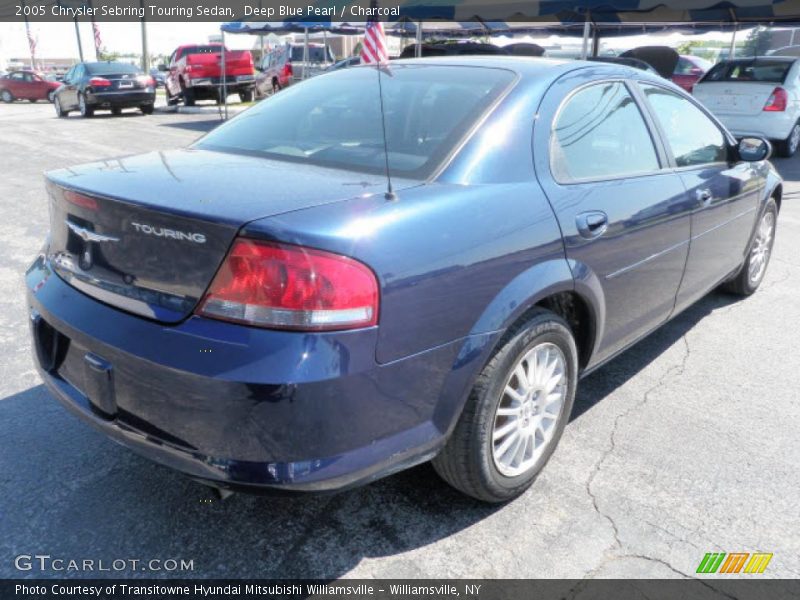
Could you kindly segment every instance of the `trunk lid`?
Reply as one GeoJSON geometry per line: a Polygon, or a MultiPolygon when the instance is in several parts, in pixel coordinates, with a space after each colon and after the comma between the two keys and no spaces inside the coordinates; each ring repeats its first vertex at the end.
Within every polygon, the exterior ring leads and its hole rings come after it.
{"type": "Polygon", "coordinates": [[[695,85],[693,95],[704,104],[715,114],[720,115],[728,114],[733,115],[757,115],[761,113],[771,94],[780,83],[768,82],[729,82],[701,82],[695,85]]]}
{"type": "MultiPolygon", "coordinates": [[[[56,273],[79,290],[101,301],[136,314],[167,323],[178,322],[190,314],[211,281],[239,229],[252,220],[346,199],[367,192],[383,192],[386,183],[383,177],[335,169],[297,165],[255,157],[193,149],[129,157],[55,171],[47,174],[51,227],[48,257],[56,273]]],[[[417,183],[402,179],[394,182],[398,189],[417,183]]]]}

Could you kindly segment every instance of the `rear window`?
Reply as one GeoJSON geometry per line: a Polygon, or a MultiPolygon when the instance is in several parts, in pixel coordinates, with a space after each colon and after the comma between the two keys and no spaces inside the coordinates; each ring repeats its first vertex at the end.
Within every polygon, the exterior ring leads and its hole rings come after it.
{"type": "MultiPolygon", "coordinates": [[[[378,173],[385,169],[384,148],[376,68],[356,67],[313,78],[273,96],[216,129],[200,140],[194,147],[253,154],[280,160],[378,173]]],[[[426,65],[399,65],[391,67],[391,74],[381,74],[389,161],[392,173],[412,178],[426,179],[446,157],[488,108],[515,79],[514,73],[503,69],[426,65]]]]}
{"type": "Polygon", "coordinates": [[[756,60],[723,62],[716,65],[709,71],[703,79],[704,82],[754,82],[783,83],[793,63],[792,61],[773,61],[760,59],[756,60]]]}
{"type": "Polygon", "coordinates": [[[94,75],[127,74],[136,74],[140,72],[140,70],[137,66],[126,63],[114,62],[107,62],[103,63],[87,63],[85,66],[89,74],[94,75]]]}
{"type": "Polygon", "coordinates": [[[221,45],[199,45],[185,48],[182,51],[182,56],[192,55],[197,54],[220,54],[221,50],[221,45]]]}
{"type": "MultiPolygon", "coordinates": [[[[329,53],[326,58],[325,48],[321,47],[308,47],[308,58],[309,62],[332,62],[332,57],[329,53]]],[[[291,52],[291,60],[294,62],[299,62],[303,61],[304,50],[303,46],[293,46],[291,52]]]]}

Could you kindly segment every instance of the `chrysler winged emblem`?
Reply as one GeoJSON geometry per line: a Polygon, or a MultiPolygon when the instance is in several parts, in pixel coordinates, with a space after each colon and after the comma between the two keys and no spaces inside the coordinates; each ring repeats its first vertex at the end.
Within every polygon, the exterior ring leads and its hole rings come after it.
{"type": "Polygon", "coordinates": [[[69,229],[86,242],[118,242],[119,238],[111,236],[107,236],[96,233],[86,228],[80,226],[67,219],[65,222],[69,229]]]}

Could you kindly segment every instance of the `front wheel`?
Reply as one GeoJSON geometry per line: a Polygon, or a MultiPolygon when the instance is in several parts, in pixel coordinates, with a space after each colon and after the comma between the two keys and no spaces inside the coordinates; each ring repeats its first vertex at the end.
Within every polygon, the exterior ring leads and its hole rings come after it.
{"type": "Polygon", "coordinates": [[[779,141],[776,145],[777,152],[779,156],[786,158],[794,156],[800,146],[800,121],[798,121],[792,129],[788,137],[784,140],[779,141]]]}
{"type": "Polygon", "coordinates": [[[248,91],[239,92],[239,97],[241,102],[244,103],[248,103],[253,101],[253,96],[254,98],[253,91],[251,90],[246,90],[248,91]]]}
{"type": "Polygon", "coordinates": [[[741,269],[735,277],[723,285],[723,289],[736,295],[748,296],[754,293],[763,281],[771,255],[775,237],[777,218],[777,206],[774,198],[770,198],[760,219],[746,259],[741,269]]]}
{"type": "Polygon", "coordinates": [[[548,461],[562,434],[572,409],[576,389],[578,364],[576,347],[570,327],[555,313],[538,309],[528,320],[507,333],[501,346],[479,376],[455,428],[442,451],[432,462],[438,474],[453,487],[479,500],[495,503],[507,501],[523,493],[533,482],[548,461]]]}
{"type": "Polygon", "coordinates": [[[56,114],[59,118],[63,118],[68,116],[68,111],[63,110],[60,99],[57,95],[53,102],[56,114]]]}
{"type": "Polygon", "coordinates": [[[4,103],[12,103],[15,99],[13,94],[8,90],[3,90],[0,94],[0,97],[4,103]]]}

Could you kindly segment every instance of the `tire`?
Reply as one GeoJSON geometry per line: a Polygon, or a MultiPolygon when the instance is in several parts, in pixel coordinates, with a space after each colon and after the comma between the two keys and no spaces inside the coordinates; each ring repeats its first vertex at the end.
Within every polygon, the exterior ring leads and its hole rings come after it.
{"type": "Polygon", "coordinates": [[[577,350],[571,330],[564,320],[550,311],[538,309],[526,321],[508,330],[497,350],[476,381],[457,424],[442,451],[433,461],[434,470],[450,485],[466,494],[484,502],[495,503],[508,501],[520,495],[531,485],[548,461],[560,438],[572,410],[577,382],[577,350]],[[544,380],[548,367],[553,364],[559,365],[548,384],[536,383],[522,396],[528,400],[520,403],[506,390],[519,390],[527,388],[517,373],[538,372],[544,380]],[[560,397],[555,414],[547,409],[556,394],[560,397]],[[521,449],[522,455],[518,465],[513,464],[521,449]],[[548,404],[536,403],[537,396],[548,404]],[[536,446],[539,437],[543,442],[536,446]]]}
{"type": "Polygon", "coordinates": [[[112,115],[117,116],[121,115],[122,113],[122,109],[117,107],[115,107],[111,109],[111,111],[112,115]]]}
{"type": "Polygon", "coordinates": [[[55,90],[52,90],[48,92],[47,97],[48,102],[52,103],[54,102],[55,94],[55,90]]]}
{"type": "Polygon", "coordinates": [[[195,105],[196,101],[194,90],[191,88],[187,88],[181,79],[181,87],[184,104],[187,107],[195,105]]]}
{"type": "Polygon", "coordinates": [[[780,140],[775,144],[777,152],[780,157],[789,158],[795,154],[800,146],[800,121],[798,121],[792,129],[788,137],[784,140],[780,140]]]}
{"type": "Polygon", "coordinates": [[[58,96],[55,96],[54,101],[54,106],[56,114],[59,118],[63,118],[68,116],[68,112],[62,109],[60,100],[58,96]]]}
{"type": "Polygon", "coordinates": [[[769,263],[774,243],[778,212],[776,203],[774,198],[770,198],[764,211],[759,219],[753,239],[748,250],[747,257],[740,271],[730,280],[721,286],[724,290],[735,295],[746,296],[752,295],[758,288],[763,280],[769,263]]]}
{"type": "Polygon", "coordinates": [[[148,104],[140,106],[140,108],[141,112],[145,115],[149,115],[153,114],[154,110],[154,104],[148,104]]]}
{"type": "Polygon", "coordinates": [[[83,94],[79,94],[79,110],[82,117],[87,118],[91,118],[94,114],[94,108],[88,105],[85,100],[85,96],[83,94]]]}
{"type": "Polygon", "coordinates": [[[244,103],[248,103],[253,101],[254,95],[253,91],[251,90],[247,90],[249,91],[239,92],[239,94],[238,94],[241,102],[244,103]]]}
{"type": "Polygon", "coordinates": [[[272,83],[272,93],[274,94],[278,92],[282,89],[282,87],[278,79],[277,78],[273,78],[272,83]]]}
{"type": "Polygon", "coordinates": [[[0,99],[2,99],[2,101],[6,103],[10,103],[14,102],[15,98],[13,94],[8,90],[2,90],[2,92],[0,92],[0,99]]]}

